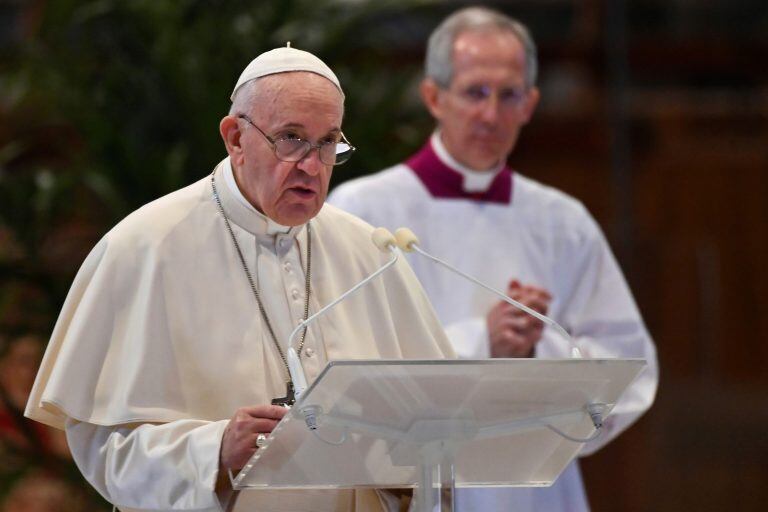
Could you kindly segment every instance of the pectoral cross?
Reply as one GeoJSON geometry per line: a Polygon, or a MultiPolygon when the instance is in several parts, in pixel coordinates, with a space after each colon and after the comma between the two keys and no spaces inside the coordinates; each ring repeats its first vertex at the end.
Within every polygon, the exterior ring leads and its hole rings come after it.
{"type": "Polygon", "coordinates": [[[289,381],[286,386],[287,388],[286,396],[272,399],[271,404],[289,408],[295,403],[295,398],[293,382],[289,381]]]}

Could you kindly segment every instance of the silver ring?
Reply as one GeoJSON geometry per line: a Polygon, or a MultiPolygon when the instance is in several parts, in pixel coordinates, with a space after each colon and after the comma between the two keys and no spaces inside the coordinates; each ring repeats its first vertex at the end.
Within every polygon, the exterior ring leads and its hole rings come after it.
{"type": "Polygon", "coordinates": [[[266,442],[267,438],[267,435],[263,433],[258,433],[255,444],[257,448],[260,448],[267,444],[266,442]]]}

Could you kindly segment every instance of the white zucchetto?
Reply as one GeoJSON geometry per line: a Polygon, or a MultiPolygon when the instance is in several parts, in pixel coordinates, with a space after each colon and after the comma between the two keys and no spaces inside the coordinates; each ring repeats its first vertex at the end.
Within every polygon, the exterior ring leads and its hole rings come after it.
{"type": "Polygon", "coordinates": [[[290,47],[290,43],[285,47],[281,47],[262,53],[249,63],[240,76],[230,98],[232,101],[238,89],[248,81],[268,75],[286,72],[303,71],[315,73],[327,79],[335,85],[344,97],[338,78],[324,62],[314,55],[308,52],[290,47]]]}

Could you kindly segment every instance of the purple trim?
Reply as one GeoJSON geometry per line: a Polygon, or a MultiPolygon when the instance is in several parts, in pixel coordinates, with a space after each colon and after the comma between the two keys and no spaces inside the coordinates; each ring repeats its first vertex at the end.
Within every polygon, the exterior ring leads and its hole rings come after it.
{"type": "Polygon", "coordinates": [[[430,140],[415,154],[404,163],[412,169],[434,198],[470,199],[474,201],[510,204],[512,196],[512,171],[507,165],[500,171],[492,182],[488,190],[484,192],[467,192],[463,190],[463,176],[443,163],[432,148],[430,140]]]}

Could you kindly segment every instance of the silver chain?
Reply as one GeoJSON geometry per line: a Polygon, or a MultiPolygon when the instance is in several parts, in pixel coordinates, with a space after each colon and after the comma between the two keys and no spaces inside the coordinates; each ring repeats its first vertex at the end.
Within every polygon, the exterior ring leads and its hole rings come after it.
{"type": "MultiPolygon", "coordinates": [[[[284,364],[288,377],[288,382],[292,382],[288,365],[287,360],[274,332],[251,273],[247,265],[243,254],[222,204],[216,188],[214,173],[211,173],[211,181],[213,194],[219,210],[225,222],[226,227],[230,235],[251,288],[263,320],[264,320],[271,338],[284,364]]],[[[311,224],[307,221],[307,248],[306,253],[307,267],[305,275],[305,299],[303,321],[308,319],[310,294],[311,264],[311,224]]],[[[302,351],[304,345],[307,332],[307,326],[304,326],[297,351],[300,359],[302,351]]]]}

